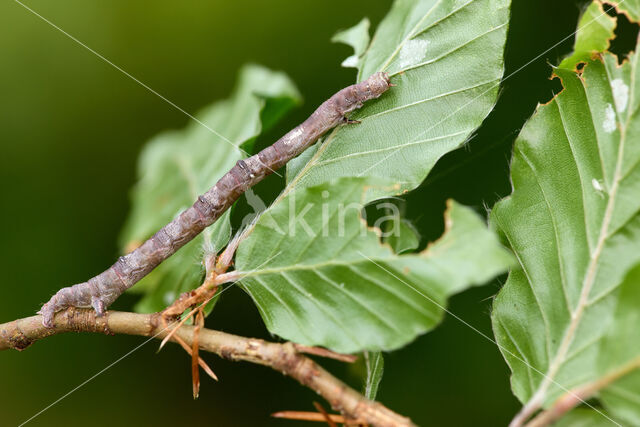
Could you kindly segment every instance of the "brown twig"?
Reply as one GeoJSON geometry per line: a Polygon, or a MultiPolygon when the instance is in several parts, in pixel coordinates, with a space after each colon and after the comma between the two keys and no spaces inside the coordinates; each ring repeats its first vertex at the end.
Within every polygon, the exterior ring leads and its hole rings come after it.
{"type": "MultiPolygon", "coordinates": [[[[273,343],[258,339],[246,338],[208,329],[201,329],[199,333],[199,348],[233,361],[245,361],[269,367],[295,379],[303,385],[313,390],[329,402],[333,409],[341,412],[346,418],[360,420],[374,426],[409,426],[413,425],[409,419],[393,412],[378,402],[370,401],[307,357],[301,354],[292,343],[273,343]]],[[[170,331],[161,325],[159,314],[140,314],[121,312],[108,312],[102,317],[96,317],[94,309],[78,309],[72,307],[57,313],[53,320],[53,328],[43,327],[42,316],[34,316],[17,320],[0,325],[0,350],[12,349],[23,350],[38,340],[49,336],[67,332],[86,332],[148,336],[161,339],[170,331]]],[[[188,345],[193,345],[194,327],[184,325],[175,334],[172,340],[181,339],[188,345]]]]}

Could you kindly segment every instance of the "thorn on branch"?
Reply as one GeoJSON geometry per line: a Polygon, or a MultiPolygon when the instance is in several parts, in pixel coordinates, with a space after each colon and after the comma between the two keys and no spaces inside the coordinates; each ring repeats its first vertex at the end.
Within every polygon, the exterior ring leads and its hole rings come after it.
{"type": "Polygon", "coordinates": [[[327,423],[330,427],[337,427],[336,421],[335,423],[330,416],[330,415],[320,403],[314,401],[313,404],[314,406],[317,410],[324,418],[327,423]]]}
{"type": "MultiPolygon", "coordinates": [[[[326,419],[323,414],[317,412],[299,411],[279,411],[271,415],[272,417],[277,418],[292,420],[296,420],[316,422],[326,422],[326,419]]],[[[338,423],[344,424],[345,420],[344,416],[340,415],[330,414],[329,417],[333,422],[338,423]]]]}
{"type": "MultiPolygon", "coordinates": [[[[193,393],[194,399],[198,399],[200,386],[199,370],[198,366],[201,359],[199,356],[199,339],[200,331],[204,325],[204,315],[203,308],[199,307],[197,313],[193,332],[192,353],[192,375],[193,393]]],[[[211,371],[215,380],[218,380],[214,373],[211,371]]]]}
{"type": "Polygon", "coordinates": [[[368,426],[368,424],[361,420],[353,420],[339,414],[330,414],[318,403],[314,401],[314,405],[319,412],[299,411],[281,411],[271,414],[272,417],[276,418],[292,420],[327,423],[331,427],[337,426],[337,424],[343,424],[349,426],[368,426]]]}

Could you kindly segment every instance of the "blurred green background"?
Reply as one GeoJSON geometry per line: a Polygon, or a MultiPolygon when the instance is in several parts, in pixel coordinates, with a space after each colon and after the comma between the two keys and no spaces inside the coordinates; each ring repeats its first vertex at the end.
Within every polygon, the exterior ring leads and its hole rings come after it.
{"type": "MultiPolygon", "coordinates": [[[[189,118],[18,4],[7,0],[0,3],[0,182],[2,198],[0,252],[0,323],[33,314],[58,288],[84,280],[110,266],[117,255],[116,238],[128,210],[128,192],[134,180],[137,155],[147,139],[164,129],[184,127],[189,118]]],[[[354,71],[338,66],[351,50],[329,42],[330,36],[368,16],[375,25],[386,13],[391,1],[201,1],[27,1],[26,5],[190,113],[229,93],[240,65],[253,61],[289,73],[304,95],[306,103],[259,143],[267,144],[306,117],[322,100],[354,81],[354,71]]],[[[320,399],[290,379],[265,368],[205,356],[221,380],[218,384],[204,377],[200,400],[191,399],[190,358],[172,344],[156,355],[157,343],[149,343],[31,421],[28,425],[138,425],[199,424],[225,426],[294,426],[300,423],[271,419],[268,414],[283,409],[312,410],[312,401],[320,399]]],[[[442,160],[420,188],[406,197],[407,213],[427,241],[441,233],[444,200],[450,196],[483,212],[509,191],[508,165],[513,139],[538,102],[547,101],[559,88],[557,81],[550,81],[551,64],[571,49],[574,32],[582,1],[514,0],[506,56],[506,76],[526,66],[504,82],[498,105],[469,145],[442,160]]],[[[505,425],[519,405],[510,392],[508,369],[495,345],[449,315],[441,326],[404,349],[388,355],[379,400],[422,425],[439,426],[505,425]]],[[[0,352],[0,426],[20,424],[143,342],[139,337],[84,335],[65,335],[43,340],[24,352],[0,352]]],[[[249,298],[238,289],[227,291],[207,324],[211,327],[248,336],[270,338],[249,298]]],[[[504,278],[453,298],[450,311],[491,337],[489,317],[491,301],[504,278]]],[[[323,362],[330,370],[358,387],[358,377],[352,368],[323,362]]],[[[280,183],[274,178],[260,187],[261,193],[274,195],[280,183]]],[[[129,309],[136,299],[128,294],[113,306],[118,309],[129,309]]]]}

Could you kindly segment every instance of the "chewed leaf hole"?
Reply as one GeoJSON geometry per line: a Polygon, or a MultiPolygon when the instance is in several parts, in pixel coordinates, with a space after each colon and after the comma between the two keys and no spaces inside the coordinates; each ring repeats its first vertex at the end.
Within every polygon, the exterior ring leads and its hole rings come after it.
{"type": "Polygon", "coordinates": [[[637,42],[638,35],[640,31],[640,25],[629,20],[626,14],[616,12],[615,7],[609,4],[605,4],[604,8],[610,16],[617,18],[617,25],[615,31],[615,36],[611,41],[609,51],[615,54],[618,58],[618,62],[621,63],[625,60],[634,49],[637,42]]]}
{"type": "MultiPolygon", "coordinates": [[[[556,76],[554,76],[551,80],[549,84],[549,92],[546,93],[546,95],[541,97],[540,104],[545,105],[552,101],[564,88],[561,79],[556,76]]],[[[580,64],[583,66],[584,68],[584,64],[580,64]]]]}

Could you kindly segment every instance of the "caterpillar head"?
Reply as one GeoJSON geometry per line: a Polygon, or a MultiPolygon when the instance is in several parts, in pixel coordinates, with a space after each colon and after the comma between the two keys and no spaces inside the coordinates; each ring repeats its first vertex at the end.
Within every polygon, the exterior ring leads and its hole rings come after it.
{"type": "Polygon", "coordinates": [[[374,94],[376,98],[378,97],[388,90],[390,87],[394,86],[390,81],[389,74],[385,72],[379,72],[374,74],[368,79],[368,83],[370,91],[374,94]]]}

